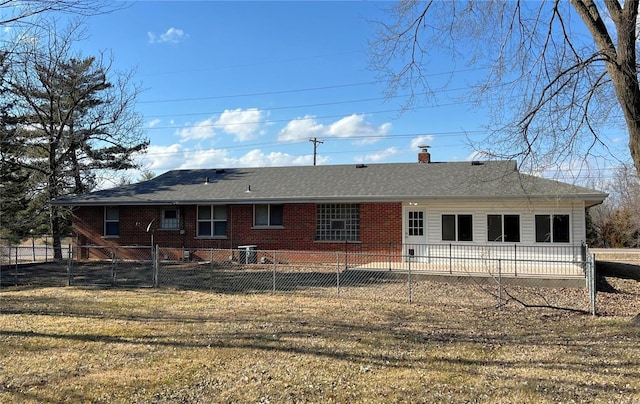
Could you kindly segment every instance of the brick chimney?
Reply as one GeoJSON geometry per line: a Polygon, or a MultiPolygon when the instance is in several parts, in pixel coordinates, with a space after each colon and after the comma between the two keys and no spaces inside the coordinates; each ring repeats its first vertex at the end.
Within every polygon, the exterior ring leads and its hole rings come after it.
{"type": "Polygon", "coordinates": [[[429,151],[428,153],[428,148],[431,146],[423,145],[425,146],[420,146],[418,147],[422,150],[421,151],[418,155],[418,162],[421,164],[429,164],[431,161],[431,157],[429,151]]]}

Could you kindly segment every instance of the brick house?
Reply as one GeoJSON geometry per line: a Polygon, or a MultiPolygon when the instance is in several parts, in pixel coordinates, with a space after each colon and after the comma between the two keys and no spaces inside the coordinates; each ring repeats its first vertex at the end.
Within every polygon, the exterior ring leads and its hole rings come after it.
{"type": "Polygon", "coordinates": [[[151,241],[162,247],[191,248],[234,248],[245,245],[253,245],[262,250],[344,250],[345,246],[352,250],[372,252],[405,249],[409,246],[412,255],[425,244],[489,245],[516,244],[531,246],[556,245],[580,245],[586,239],[585,220],[586,209],[602,202],[607,195],[591,189],[520,173],[514,161],[430,162],[428,154],[421,153],[418,163],[408,163],[179,170],[170,171],[148,181],[56,200],[54,204],[74,207],[73,230],[80,245],[150,245],[151,241]]]}

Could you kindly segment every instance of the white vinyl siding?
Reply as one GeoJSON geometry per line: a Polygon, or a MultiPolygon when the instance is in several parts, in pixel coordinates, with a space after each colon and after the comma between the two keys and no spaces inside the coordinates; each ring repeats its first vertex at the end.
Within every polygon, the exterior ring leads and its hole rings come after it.
{"type": "Polygon", "coordinates": [[[473,218],[473,243],[487,243],[487,215],[495,214],[506,215],[520,215],[520,241],[516,244],[529,245],[535,245],[535,216],[544,214],[559,215],[569,215],[570,244],[578,244],[586,239],[585,224],[585,210],[583,202],[538,202],[522,201],[470,202],[454,200],[456,201],[445,201],[418,203],[426,209],[427,238],[426,242],[432,244],[443,243],[441,228],[442,215],[470,214],[473,218]]]}

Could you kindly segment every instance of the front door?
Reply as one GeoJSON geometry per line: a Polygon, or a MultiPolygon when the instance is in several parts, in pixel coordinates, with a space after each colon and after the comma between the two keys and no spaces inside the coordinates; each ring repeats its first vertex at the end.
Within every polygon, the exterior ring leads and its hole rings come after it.
{"type": "Polygon", "coordinates": [[[410,257],[415,257],[416,260],[425,261],[427,254],[427,241],[426,212],[425,208],[410,206],[404,208],[404,255],[410,257]]]}

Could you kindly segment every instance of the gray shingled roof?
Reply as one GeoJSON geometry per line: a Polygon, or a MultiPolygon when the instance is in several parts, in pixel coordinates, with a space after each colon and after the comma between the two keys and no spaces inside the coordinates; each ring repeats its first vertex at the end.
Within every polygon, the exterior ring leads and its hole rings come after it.
{"type": "Polygon", "coordinates": [[[602,202],[606,194],[590,189],[519,173],[515,161],[493,161],[489,162],[405,163],[371,164],[365,166],[345,165],[176,170],[170,171],[148,181],[56,200],[54,204],[75,206],[88,205],[155,205],[217,203],[347,202],[374,201],[414,201],[440,199],[483,200],[509,199],[584,200],[588,206],[602,202]]]}

